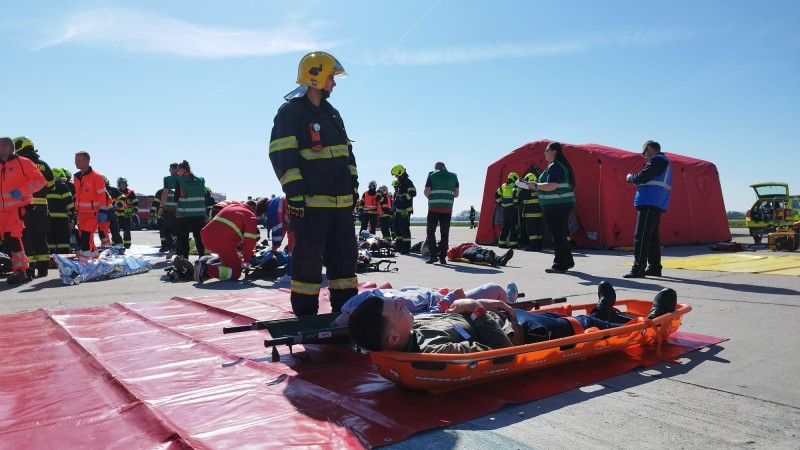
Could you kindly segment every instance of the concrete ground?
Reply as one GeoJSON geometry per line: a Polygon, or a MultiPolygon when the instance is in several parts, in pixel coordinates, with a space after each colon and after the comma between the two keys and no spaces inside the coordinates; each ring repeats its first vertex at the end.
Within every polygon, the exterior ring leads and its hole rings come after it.
{"type": "MultiPolygon", "coordinates": [[[[359,281],[391,282],[395,286],[470,287],[490,281],[504,284],[515,281],[528,298],[567,296],[570,303],[596,302],[596,285],[607,279],[617,288],[618,298],[651,298],[665,286],[676,289],[680,302],[689,303],[694,310],[685,317],[680,331],[730,338],[727,342],[685,355],[680,364],[668,363],[634,371],[540,400],[509,406],[470,422],[420,433],[390,447],[398,449],[439,448],[469,449],[586,448],[800,448],[800,358],[798,354],[800,309],[800,277],[665,269],[663,278],[623,280],[633,258],[630,253],[594,250],[575,250],[576,267],[566,275],[548,274],[543,271],[552,264],[552,253],[517,252],[505,269],[462,264],[426,265],[420,256],[397,256],[398,272],[361,274],[359,281]]],[[[265,279],[240,282],[175,283],[164,280],[163,262],[156,262],[154,270],[146,274],[64,287],[53,270],[48,277],[12,288],[0,281],[0,313],[5,314],[42,308],[61,309],[121,302],[161,300],[177,295],[186,296],[216,295],[228,291],[267,289],[284,286],[265,279]]],[[[706,254],[712,251],[702,246],[665,248],[664,259],[706,254]]],[[[474,229],[452,228],[451,245],[474,240],[474,229]]],[[[149,230],[133,232],[134,244],[158,244],[157,234],[149,230]]],[[[734,241],[752,242],[744,229],[733,229],[734,241]]],[[[413,242],[424,239],[424,227],[412,227],[413,242]]]]}

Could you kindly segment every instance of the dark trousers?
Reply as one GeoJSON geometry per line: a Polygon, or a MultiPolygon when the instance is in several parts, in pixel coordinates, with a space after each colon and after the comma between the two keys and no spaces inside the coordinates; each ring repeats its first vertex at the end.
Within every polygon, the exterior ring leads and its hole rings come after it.
{"type": "MultiPolygon", "coordinates": [[[[516,322],[523,326],[524,334],[523,343],[526,344],[546,341],[570,336],[574,335],[574,330],[567,320],[557,313],[552,312],[542,313],[534,313],[521,310],[515,310],[516,314],[516,322]]],[[[585,329],[592,327],[600,329],[605,329],[618,327],[624,325],[620,323],[609,322],[589,315],[579,315],[574,317],[581,325],[585,329]]]]}
{"type": "Polygon", "coordinates": [[[552,236],[554,248],[554,262],[552,268],[560,270],[567,270],[575,266],[568,239],[569,235],[568,226],[568,220],[574,208],[574,207],[551,209],[543,211],[543,216],[552,236]]]}
{"type": "Polygon", "coordinates": [[[660,218],[662,210],[656,207],[648,206],[640,206],[638,209],[637,220],[634,237],[634,264],[630,272],[643,273],[648,265],[655,270],[661,270],[661,255],[659,230],[660,218]]]}
{"type": "Polygon", "coordinates": [[[177,228],[176,215],[175,211],[163,210],[163,215],[161,221],[160,233],[162,241],[162,246],[166,249],[171,249],[175,248],[175,241],[174,237],[177,233],[177,228]]]}
{"type": "Polygon", "coordinates": [[[50,253],[55,254],[67,254],[70,250],[70,237],[71,231],[68,225],[69,220],[66,218],[57,217],[57,218],[50,218],[48,242],[50,253]]]}
{"type": "Polygon", "coordinates": [[[499,244],[503,244],[505,243],[510,247],[518,246],[518,235],[517,231],[518,217],[518,209],[516,205],[511,205],[502,208],[503,219],[501,231],[499,238],[499,244]]]}
{"type": "Polygon", "coordinates": [[[368,230],[371,234],[375,235],[377,224],[377,213],[372,213],[362,212],[361,219],[361,226],[360,231],[368,230]]]}
{"type": "Polygon", "coordinates": [[[410,251],[411,243],[410,220],[410,214],[402,212],[395,212],[395,220],[396,244],[398,251],[402,254],[408,254],[410,251]]]}
{"type": "Polygon", "coordinates": [[[292,254],[291,277],[291,292],[290,296],[292,308],[296,316],[311,315],[317,314],[319,306],[319,292],[322,281],[322,265],[325,264],[332,311],[339,312],[343,304],[357,293],[357,281],[356,271],[358,251],[351,212],[344,210],[330,213],[307,214],[303,217],[292,216],[289,228],[294,231],[295,243],[292,254]]]}
{"type": "Polygon", "coordinates": [[[202,241],[201,231],[205,223],[206,216],[201,216],[197,217],[185,217],[177,218],[177,244],[176,255],[188,259],[190,250],[189,241],[189,233],[191,232],[195,241],[197,251],[199,256],[204,256],[205,252],[205,248],[202,241]]]}
{"type": "Polygon", "coordinates": [[[427,219],[427,241],[430,257],[434,258],[438,257],[445,258],[449,247],[449,233],[452,214],[439,212],[428,212],[427,219]],[[437,247],[435,232],[439,225],[441,238],[437,247]]]}
{"type": "Polygon", "coordinates": [[[30,267],[35,267],[40,270],[49,270],[49,257],[50,253],[47,240],[49,232],[49,219],[47,205],[26,205],[24,219],[25,227],[22,234],[22,241],[26,255],[29,261],[30,267]]]}
{"type": "Polygon", "coordinates": [[[131,246],[131,234],[132,220],[130,216],[117,216],[120,231],[122,232],[122,241],[124,248],[129,249],[131,246]]]}
{"type": "Polygon", "coordinates": [[[379,216],[379,221],[382,234],[382,237],[387,240],[391,238],[391,216],[387,215],[379,216]]]}
{"type": "Polygon", "coordinates": [[[543,226],[542,221],[543,221],[542,217],[524,217],[524,224],[528,239],[528,249],[536,251],[541,251],[542,247],[543,226]]]}

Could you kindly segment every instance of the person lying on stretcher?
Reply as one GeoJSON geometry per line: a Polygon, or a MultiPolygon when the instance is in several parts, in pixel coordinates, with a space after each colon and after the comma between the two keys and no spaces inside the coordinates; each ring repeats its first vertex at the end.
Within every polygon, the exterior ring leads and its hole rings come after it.
{"type": "Polygon", "coordinates": [[[334,322],[338,326],[346,326],[352,312],[367,298],[376,297],[381,299],[402,300],[407,311],[414,315],[424,313],[441,313],[448,309],[454,301],[466,298],[475,298],[497,300],[506,303],[514,303],[517,299],[517,287],[513,282],[505,289],[497,283],[490,282],[465,291],[462,287],[451,291],[447,289],[434,289],[414,286],[397,289],[376,289],[362,292],[353,297],[342,306],[341,313],[334,322]]]}
{"type": "MultiPolygon", "coordinates": [[[[604,329],[622,326],[633,317],[618,313],[613,308],[617,295],[610,283],[603,281],[598,288],[598,304],[589,315],[580,315],[571,320],[553,312],[533,313],[514,309],[506,303],[498,300],[486,300],[462,299],[454,301],[445,314],[423,314],[415,316],[406,308],[405,302],[390,298],[368,297],[351,312],[348,322],[348,332],[357,345],[370,351],[391,350],[421,353],[463,354],[557,339],[573,335],[582,329],[593,327],[604,329]]],[[[655,296],[652,308],[647,317],[652,319],[675,310],[677,303],[677,293],[671,289],[664,289],[655,296]]]]}

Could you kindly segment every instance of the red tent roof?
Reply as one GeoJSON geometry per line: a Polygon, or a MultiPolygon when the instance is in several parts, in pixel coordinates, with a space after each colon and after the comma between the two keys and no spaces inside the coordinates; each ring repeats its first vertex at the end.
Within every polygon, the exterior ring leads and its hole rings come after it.
{"type": "MultiPolygon", "coordinates": [[[[640,172],[645,162],[639,151],[633,152],[595,144],[562,144],[564,152],[576,175],[576,217],[581,227],[572,234],[572,238],[579,246],[604,248],[633,245],[633,237],[636,220],[636,211],[632,204],[636,188],[625,180],[627,174],[640,172]]],[[[707,242],[729,241],[731,237],[717,169],[713,163],[672,153],[664,152],[671,162],[673,173],[672,189],[669,209],[662,217],[660,231],[662,244],[695,244],[707,242]]],[[[495,207],[494,192],[506,180],[509,172],[515,171],[522,177],[533,166],[540,172],[548,166],[543,154],[549,140],[541,140],[528,143],[514,150],[488,166],[481,209],[482,216],[476,237],[478,243],[492,243],[496,241],[496,233],[491,220],[495,207]]]]}

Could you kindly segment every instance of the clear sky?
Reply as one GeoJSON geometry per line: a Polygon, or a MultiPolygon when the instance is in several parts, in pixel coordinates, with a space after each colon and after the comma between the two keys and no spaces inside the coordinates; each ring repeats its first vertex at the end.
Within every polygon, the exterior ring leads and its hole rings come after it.
{"type": "MultiPolygon", "coordinates": [[[[800,1],[523,1],[493,2],[468,0],[412,1],[109,1],[31,1],[0,4],[0,53],[2,57],[0,135],[30,137],[48,164],[73,169],[74,151],[90,151],[94,167],[113,181],[123,175],[137,192],[154,194],[170,162],[186,159],[211,188],[235,199],[281,192],[267,155],[273,116],[294,84],[299,59],[309,50],[325,50],[336,56],[351,76],[338,81],[330,100],[341,112],[354,146],[362,187],[372,180],[389,185],[391,166],[403,163],[420,190],[437,159],[459,175],[462,192],[455,205],[456,212],[480,205],[486,166],[526,142],[547,138],[568,143],[596,143],[638,152],[646,139],[658,140],[663,150],[710,161],[719,169],[727,210],[745,211],[755,198],[749,184],[766,181],[788,181],[794,194],[800,194],[800,1]]],[[[426,214],[424,198],[416,202],[416,215],[426,214]]]]}

